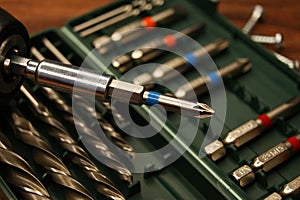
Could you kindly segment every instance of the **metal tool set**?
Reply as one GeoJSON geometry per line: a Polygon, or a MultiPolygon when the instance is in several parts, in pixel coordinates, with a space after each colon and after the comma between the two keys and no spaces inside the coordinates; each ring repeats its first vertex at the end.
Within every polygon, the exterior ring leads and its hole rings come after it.
{"type": "Polygon", "coordinates": [[[0,29],[0,54],[1,68],[0,79],[1,111],[0,134],[0,195],[1,199],[178,199],[285,199],[294,200],[300,198],[300,158],[299,154],[300,144],[300,95],[300,77],[295,68],[278,60],[274,54],[255,42],[275,43],[281,48],[280,35],[270,38],[247,35],[263,13],[263,7],[257,6],[242,31],[236,28],[217,12],[217,2],[190,0],[183,1],[169,0],[127,0],[117,2],[70,20],[61,29],[49,29],[32,36],[29,43],[24,27],[5,11],[1,10],[0,15],[9,20],[0,29]],[[141,165],[138,172],[133,170],[140,154],[162,149],[172,143],[171,151],[153,154],[141,165]],[[174,30],[161,35],[155,34],[155,26],[174,30]],[[147,137],[139,127],[149,127],[155,134],[147,137]],[[187,44],[191,40],[196,41],[202,48],[187,44]],[[129,104],[129,117],[123,110],[129,104]],[[97,127],[102,127],[105,137],[99,133],[97,127]],[[79,67],[83,65],[89,68],[81,71],[79,67]],[[76,88],[76,80],[83,84],[76,88]],[[180,75],[187,82],[180,82],[180,75]],[[225,96],[221,96],[222,84],[225,96]],[[132,31],[137,28],[147,31],[132,31]],[[123,53],[125,45],[129,50],[123,53]],[[156,67],[150,63],[160,63],[156,67]]]}

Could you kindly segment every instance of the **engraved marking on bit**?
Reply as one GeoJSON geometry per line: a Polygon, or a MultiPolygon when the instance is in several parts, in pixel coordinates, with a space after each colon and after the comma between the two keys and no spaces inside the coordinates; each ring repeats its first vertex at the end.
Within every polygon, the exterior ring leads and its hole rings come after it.
{"type": "Polygon", "coordinates": [[[218,140],[215,141],[211,143],[206,146],[205,147],[204,149],[206,154],[211,157],[212,160],[215,161],[224,156],[226,152],[226,151],[222,142],[218,140]]]}
{"type": "Polygon", "coordinates": [[[281,195],[276,192],[274,192],[265,198],[263,199],[266,200],[281,200],[282,199],[281,195]]]}
{"type": "Polygon", "coordinates": [[[258,131],[259,125],[256,120],[250,120],[244,124],[230,132],[229,132],[223,142],[226,144],[230,144],[233,143],[238,147],[245,143],[254,137],[259,134],[259,129],[258,131]],[[249,137],[246,137],[247,136],[249,137]]]}
{"type": "Polygon", "coordinates": [[[288,158],[290,153],[288,147],[283,143],[281,143],[279,144],[265,152],[256,158],[253,164],[254,168],[258,168],[262,167],[264,171],[268,171],[287,158],[288,158]]]}
{"type": "Polygon", "coordinates": [[[244,186],[249,184],[250,183],[255,179],[255,175],[252,170],[250,166],[246,165],[243,165],[243,166],[239,168],[232,173],[232,175],[235,179],[240,185],[241,187],[245,187],[244,186]]]}
{"type": "Polygon", "coordinates": [[[285,196],[289,195],[295,192],[300,189],[300,176],[299,176],[293,180],[285,185],[284,186],[282,191],[280,192],[285,196]]]}

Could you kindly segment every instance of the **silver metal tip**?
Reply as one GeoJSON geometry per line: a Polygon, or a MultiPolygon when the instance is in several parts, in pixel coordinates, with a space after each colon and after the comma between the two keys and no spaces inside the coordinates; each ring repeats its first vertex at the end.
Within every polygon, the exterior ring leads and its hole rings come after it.
{"type": "Polygon", "coordinates": [[[206,104],[197,102],[196,104],[198,105],[194,106],[194,108],[197,112],[198,110],[200,114],[193,117],[195,117],[201,119],[208,118],[214,116],[215,112],[213,109],[206,104]]]}

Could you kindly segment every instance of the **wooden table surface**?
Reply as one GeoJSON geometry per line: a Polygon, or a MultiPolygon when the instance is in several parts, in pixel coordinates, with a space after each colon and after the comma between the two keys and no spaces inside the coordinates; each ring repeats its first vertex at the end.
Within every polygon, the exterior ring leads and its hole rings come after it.
{"type": "MultiPolygon", "coordinates": [[[[265,9],[265,16],[263,22],[256,25],[251,33],[252,34],[267,35],[273,36],[276,32],[283,34],[285,43],[283,49],[279,50],[278,52],[292,59],[300,59],[300,17],[299,13],[300,9],[300,5],[299,0],[221,0],[219,4],[219,12],[229,19],[237,26],[241,28],[245,23],[251,14],[254,4],[261,4],[265,9]]],[[[50,27],[62,27],[67,20],[83,14],[98,7],[100,7],[112,2],[112,0],[103,0],[99,1],[93,0],[73,0],[69,1],[55,0],[48,1],[32,0],[0,0],[0,6],[8,11],[25,24],[31,34],[32,34],[50,27]]],[[[276,50],[272,45],[268,45],[267,47],[272,50],[276,50]]]]}

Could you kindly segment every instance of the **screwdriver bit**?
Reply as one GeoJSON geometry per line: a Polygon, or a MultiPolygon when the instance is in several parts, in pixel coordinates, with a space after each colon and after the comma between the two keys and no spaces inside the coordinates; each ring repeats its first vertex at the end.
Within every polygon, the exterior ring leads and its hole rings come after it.
{"type": "Polygon", "coordinates": [[[215,161],[223,157],[226,153],[225,146],[232,144],[236,147],[239,147],[243,145],[262,134],[265,130],[271,127],[276,121],[279,117],[287,118],[295,113],[299,110],[300,106],[300,97],[296,96],[278,106],[266,113],[261,115],[256,119],[251,120],[247,122],[235,129],[229,132],[222,141],[217,140],[207,145],[207,148],[204,148],[207,155],[214,161],[215,161]],[[214,145],[216,143],[219,145],[214,145]]]}
{"type": "Polygon", "coordinates": [[[204,93],[208,90],[207,86],[214,86],[218,85],[221,79],[224,79],[229,76],[233,77],[247,72],[251,69],[251,64],[249,59],[245,58],[240,58],[228,65],[223,67],[217,71],[209,73],[206,77],[198,77],[192,80],[188,83],[181,86],[177,89],[175,93],[176,97],[184,99],[188,99],[192,97],[194,95],[192,94],[200,95],[204,93]]]}
{"type": "Polygon", "coordinates": [[[40,135],[37,131],[32,125],[29,121],[15,113],[12,113],[11,118],[11,125],[15,132],[16,137],[23,142],[31,147],[33,151],[33,157],[34,161],[44,169],[51,178],[52,181],[57,184],[62,186],[65,190],[65,196],[68,198],[75,198],[94,199],[90,195],[88,191],[84,186],[71,176],[71,174],[67,168],[63,163],[60,158],[56,156],[54,152],[50,146],[46,141],[42,139],[40,135]]]}
{"type": "Polygon", "coordinates": [[[243,187],[249,184],[255,180],[255,174],[254,172],[260,169],[264,172],[268,172],[274,168],[288,159],[295,153],[300,149],[300,133],[297,134],[289,138],[284,142],[278,144],[260,155],[253,160],[250,166],[246,165],[243,166],[232,172],[232,177],[238,182],[241,187],[243,187]]]}
{"type": "MultiPolygon", "coordinates": [[[[152,79],[156,79],[162,81],[167,81],[173,79],[179,73],[184,73],[189,70],[194,68],[193,67],[193,66],[197,66],[197,64],[200,60],[202,58],[208,54],[211,56],[214,56],[223,51],[229,47],[229,41],[225,39],[219,39],[203,47],[192,52],[186,54],[182,57],[177,57],[166,62],[162,64],[162,66],[156,68],[150,76],[152,76],[152,79]]],[[[134,78],[133,82],[136,84],[144,85],[146,82],[141,79],[140,76],[145,76],[145,73],[144,73],[134,78]]]]}
{"type": "Polygon", "coordinates": [[[229,47],[229,41],[225,39],[219,39],[207,45],[206,45],[202,48],[196,50],[185,55],[184,58],[180,57],[175,58],[163,64],[163,65],[168,66],[168,68],[164,67],[160,67],[156,68],[152,74],[153,78],[164,80],[164,81],[169,80],[175,77],[177,75],[174,73],[172,73],[172,70],[176,70],[181,73],[183,73],[190,69],[192,64],[196,66],[198,61],[204,56],[208,54],[211,56],[215,56],[223,51],[229,47]]]}
{"type": "Polygon", "coordinates": [[[46,189],[36,176],[35,176],[33,171],[29,164],[19,155],[12,151],[12,149],[5,144],[2,140],[3,138],[8,141],[8,139],[0,132],[1,137],[0,146],[0,160],[2,176],[7,183],[12,186],[11,188],[15,190],[18,198],[23,199],[44,199],[42,200],[50,199],[50,195],[46,189]]]}
{"type": "Polygon", "coordinates": [[[163,37],[164,38],[155,39],[151,41],[147,44],[142,46],[142,47],[135,50],[131,53],[131,56],[125,54],[120,56],[116,58],[112,61],[112,66],[119,70],[120,73],[123,73],[127,71],[131,68],[133,67],[133,61],[131,60],[139,60],[139,61],[144,63],[150,61],[150,60],[162,55],[166,52],[159,49],[164,48],[173,48],[182,37],[187,36],[194,37],[202,32],[206,24],[202,23],[198,23],[198,24],[193,25],[181,30],[181,33],[169,34],[163,37]],[[151,45],[151,48],[144,48],[143,46],[150,47],[151,45]]]}
{"type": "Polygon", "coordinates": [[[187,14],[186,10],[182,7],[178,6],[175,7],[166,9],[152,16],[148,16],[143,18],[144,19],[134,21],[119,28],[115,30],[111,37],[114,38],[118,38],[122,37],[122,32],[126,32],[135,29],[140,28],[151,27],[155,27],[160,24],[164,24],[172,22],[181,18],[185,17],[187,14]]]}
{"type": "MultiPolygon", "coordinates": [[[[125,199],[121,192],[119,191],[113,186],[111,181],[102,173],[90,159],[89,156],[85,150],[76,144],[76,142],[71,138],[66,130],[61,123],[56,120],[49,111],[46,107],[39,102],[27,91],[23,88],[21,88],[21,91],[28,100],[31,108],[37,116],[35,117],[41,122],[43,122],[47,129],[47,133],[52,137],[57,140],[59,144],[65,151],[69,152],[70,156],[70,160],[76,165],[81,168],[88,178],[96,182],[95,186],[98,192],[111,199],[125,199]],[[43,112],[37,110],[42,108],[43,112]],[[33,106],[37,104],[40,106],[33,106]]],[[[124,173],[125,170],[115,171],[120,174],[120,178],[132,184],[132,177],[131,173],[127,170],[125,176],[124,173]]],[[[108,157],[104,154],[105,159],[112,159],[108,157]]],[[[88,127],[83,130],[88,130],[88,127]]],[[[102,145],[99,142],[98,145],[102,145]]],[[[114,163],[118,163],[115,160],[114,163]]],[[[82,126],[86,127],[85,125],[82,126]]]]}
{"type": "Polygon", "coordinates": [[[132,17],[137,16],[142,12],[145,10],[150,10],[154,7],[158,6],[162,6],[164,4],[164,0],[159,0],[155,1],[151,1],[151,3],[147,3],[144,1],[145,3],[134,1],[131,4],[122,6],[119,8],[115,9],[86,22],[87,23],[80,24],[79,26],[75,26],[78,32],[78,29],[82,29],[82,30],[79,35],[82,37],[86,37],[96,32],[120,22],[132,17]],[[95,25],[88,28],[87,26],[93,25],[94,23],[95,25]],[[121,9],[124,8],[124,10],[121,9]],[[85,30],[83,29],[86,28],[85,30]]]}
{"type": "Polygon", "coordinates": [[[199,118],[211,117],[215,112],[205,104],[201,103],[194,103],[162,95],[156,92],[146,91],[144,86],[137,85],[114,79],[111,75],[101,75],[91,71],[85,70],[84,72],[79,70],[77,66],[67,65],[53,61],[42,60],[44,61],[38,61],[13,55],[10,59],[5,59],[5,68],[9,73],[22,75],[33,80],[37,83],[48,86],[51,86],[64,91],[68,91],[84,93],[96,95],[96,97],[105,101],[112,97],[120,101],[123,101],[138,105],[147,104],[147,105],[160,104],[168,110],[177,112],[181,110],[186,114],[199,118]]]}

